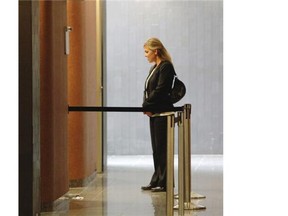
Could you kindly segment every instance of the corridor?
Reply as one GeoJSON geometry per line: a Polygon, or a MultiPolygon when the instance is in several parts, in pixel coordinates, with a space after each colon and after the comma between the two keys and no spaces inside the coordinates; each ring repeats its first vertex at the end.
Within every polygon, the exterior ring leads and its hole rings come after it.
{"type": "MultiPolygon", "coordinates": [[[[67,216],[124,216],[166,216],[166,193],[162,192],[158,193],[146,192],[141,191],[140,187],[149,183],[150,178],[153,170],[152,156],[137,155],[139,156],[108,156],[108,166],[107,171],[102,174],[98,174],[95,180],[90,183],[87,187],[82,188],[73,188],[62,198],[63,204],[53,212],[40,213],[45,216],[67,216]]],[[[206,207],[206,210],[185,211],[185,215],[202,216],[223,216],[223,155],[192,155],[191,159],[192,161],[192,191],[207,197],[193,202],[206,207]]],[[[177,194],[178,181],[177,162],[177,156],[175,156],[175,194],[177,194]]],[[[177,211],[174,211],[174,215],[178,215],[177,211]]]]}

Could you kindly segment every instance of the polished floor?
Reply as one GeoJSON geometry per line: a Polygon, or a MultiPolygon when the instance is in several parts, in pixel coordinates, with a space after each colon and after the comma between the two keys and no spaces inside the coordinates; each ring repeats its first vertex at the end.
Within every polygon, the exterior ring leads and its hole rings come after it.
{"type": "MultiPolygon", "coordinates": [[[[82,188],[72,188],[67,195],[61,198],[65,201],[66,206],[65,210],[55,210],[52,212],[42,212],[41,215],[50,216],[58,215],[63,216],[69,215],[70,216],[166,216],[166,192],[153,193],[149,191],[145,192],[141,191],[140,186],[148,184],[152,174],[153,168],[152,156],[108,156],[108,164],[107,171],[102,174],[97,174],[96,179],[87,186],[82,188]]],[[[194,203],[206,208],[203,210],[185,210],[185,215],[202,216],[223,216],[223,159],[222,155],[192,155],[191,159],[192,163],[191,183],[192,191],[193,192],[207,197],[203,199],[192,200],[194,203]]],[[[174,193],[177,194],[178,181],[177,162],[177,156],[175,156],[175,188],[174,193]]],[[[174,210],[174,215],[178,215],[178,211],[174,210]]]]}

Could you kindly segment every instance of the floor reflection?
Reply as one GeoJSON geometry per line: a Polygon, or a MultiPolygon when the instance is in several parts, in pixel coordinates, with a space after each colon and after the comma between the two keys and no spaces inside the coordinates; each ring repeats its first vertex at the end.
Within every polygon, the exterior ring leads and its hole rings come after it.
{"type": "Polygon", "coordinates": [[[166,205],[163,204],[166,202],[166,198],[165,193],[155,193],[153,194],[154,193],[150,194],[152,200],[152,204],[154,209],[154,216],[157,216],[166,215],[166,205]]]}
{"type": "MultiPolygon", "coordinates": [[[[69,204],[67,209],[59,210],[52,212],[44,212],[40,215],[87,216],[151,216],[166,216],[166,192],[153,193],[149,191],[141,191],[140,186],[148,184],[153,170],[152,157],[148,156],[112,156],[108,158],[108,167],[106,172],[102,174],[98,174],[95,180],[86,187],[82,188],[72,188],[66,196],[68,200],[69,204]]],[[[193,191],[207,197],[204,199],[192,200],[193,203],[205,206],[207,210],[185,210],[185,215],[200,216],[223,216],[223,173],[222,156],[192,155],[192,173],[191,186],[193,191]]],[[[178,186],[177,177],[175,177],[175,193],[176,195],[178,186]]],[[[177,176],[177,159],[175,159],[175,176],[177,176]]],[[[174,209],[174,215],[178,215],[178,211],[174,209]]],[[[175,200],[175,205],[177,204],[177,200],[175,200]]]]}

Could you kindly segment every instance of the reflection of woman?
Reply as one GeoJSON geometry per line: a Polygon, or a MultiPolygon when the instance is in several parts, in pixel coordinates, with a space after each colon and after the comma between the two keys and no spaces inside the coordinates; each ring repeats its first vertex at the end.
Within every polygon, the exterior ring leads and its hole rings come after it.
{"type": "MultiPolygon", "coordinates": [[[[156,63],[151,68],[145,83],[144,99],[143,106],[145,108],[169,108],[173,107],[169,95],[175,74],[174,68],[169,54],[159,39],[155,38],[150,38],[144,45],[145,56],[150,63],[156,63]]],[[[166,115],[171,113],[159,113],[145,112],[145,114],[150,117],[150,130],[153,154],[154,168],[154,173],[149,184],[140,188],[143,190],[150,190],[154,192],[166,191],[166,171],[167,163],[166,159],[167,153],[167,119],[166,115]]]]}

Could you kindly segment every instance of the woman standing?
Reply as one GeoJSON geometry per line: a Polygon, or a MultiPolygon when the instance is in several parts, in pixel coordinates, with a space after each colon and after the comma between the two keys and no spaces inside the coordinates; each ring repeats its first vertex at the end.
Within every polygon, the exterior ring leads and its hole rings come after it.
{"type": "MultiPolygon", "coordinates": [[[[169,96],[173,80],[176,75],[170,55],[159,39],[155,38],[150,38],[144,45],[145,56],[150,63],[154,63],[149,72],[149,74],[145,82],[145,86],[143,108],[151,108],[168,109],[173,107],[169,96]]],[[[150,130],[153,154],[154,170],[150,183],[146,186],[141,187],[142,190],[150,190],[153,192],[157,192],[166,191],[167,157],[167,115],[171,114],[171,112],[161,113],[144,112],[150,119],[150,130]]]]}

